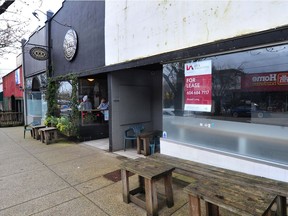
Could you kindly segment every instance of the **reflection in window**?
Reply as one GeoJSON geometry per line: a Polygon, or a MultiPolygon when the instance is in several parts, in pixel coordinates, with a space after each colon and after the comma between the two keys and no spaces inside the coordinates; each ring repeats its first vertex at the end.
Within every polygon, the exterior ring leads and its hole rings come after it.
{"type": "Polygon", "coordinates": [[[57,96],[57,100],[58,106],[60,110],[60,115],[69,115],[70,112],[71,114],[72,108],[71,98],[72,96],[72,86],[70,81],[61,81],[59,84],[59,86],[57,96]]]}
{"type": "Polygon", "coordinates": [[[163,128],[167,133],[167,138],[176,141],[188,144],[196,145],[222,151],[270,161],[288,164],[287,142],[288,136],[288,45],[281,45],[229,54],[214,56],[182,62],[177,62],[163,65],[163,128]],[[212,95],[212,107],[211,112],[201,112],[193,110],[185,110],[185,74],[185,64],[193,62],[202,62],[210,59],[212,63],[212,83],[211,87],[212,95]]]}
{"type": "Polygon", "coordinates": [[[283,46],[272,47],[224,55],[210,57],[184,62],[178,62],[164,65],[163,69],[164,103],[164,110],[167,114],[168,110],[177,116],[187,113],[184,109],[185,94],[184,89],[185,82],[184,71],[184,64],[190,62],[200,62],[208,59],[212,60],[212,111],[209,113],[193,112],[195,115],[206,116],[217,119],[241,122],[280,125],[288,126],[288,121],[280,119],[286,117],[288,106],[288,65],[287,61],[288,53],[288,45],[281,45],[283,46]]]}

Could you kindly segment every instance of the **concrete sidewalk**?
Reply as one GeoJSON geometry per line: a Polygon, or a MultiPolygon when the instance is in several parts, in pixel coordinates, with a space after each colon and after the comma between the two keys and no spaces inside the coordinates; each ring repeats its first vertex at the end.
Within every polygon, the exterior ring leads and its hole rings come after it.
{"type": "MultiPolygon", "coordinates": [[[[82,143],[78,144],[71,142],[61,140],[55,144],[46,145],[37,140],[32,139],[27,132],[25,140],[23,137],[23,127],[13,127],[9,128],[0,128],[0,216],[33,215],[67,215],[72,216],[93,215],[129,216],[146,215],[146,211],[132,203],[128,204],[124,203],[122,199],[122,188],[121,181],[115,182],[104,177],[103,175],[119,169],[119,165],[127,158],[82,143]]],[[[181,215],[188,215],[187,200],[187,196],[182,191],[183,187],[177,184],[173,183],[173,188],[175,205],[171,208],[160,205],[159,215],[171,215],[176,216],[181,215]]],[[[132,177],[132,186],[136,186],[137,180],[136,175],[132,177]]],[[[159,186],[159,190],[164,189],[159,186]]]]}

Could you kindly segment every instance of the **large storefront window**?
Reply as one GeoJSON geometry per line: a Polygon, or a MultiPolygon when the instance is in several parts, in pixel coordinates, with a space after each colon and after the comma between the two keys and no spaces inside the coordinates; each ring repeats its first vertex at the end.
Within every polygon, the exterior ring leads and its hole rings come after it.
{"type": "Polygon", "coordinates": [[[27,105],[28,115],[36,117],[41,117],[42,115],[42,107],[41,96],[41,92],[31,92],[27,94],[27,105]]]}
{"type": "Polygon", "coordinates": [[[186,61],[167,64],[163,65],[163,84],[164,88],[163,101],[163,127],[167,134],[167,139],[172,140],[190,145],[194,145],[216,150],[277,163],[288,164],[288,56],[288,45],[281,45],[223,55],[214,56],[186,61]]]}
{"type": "Polygon", "coordinates": [[[84,96],[87,96],[88,99],[91,103],[92,109],[96,109],[99,105],[101,103],[101,99],[103,98],[107,99],[108,97],[107,77],[90,77],[88,78],[83,78],[79,79],[79,101],[80,103],[84,96]]]}
{"type": "Polygon", "coordinates": [[[57,98],[58,106],[60,110],[60,115],[63,116],[68,116],[71,114],[72,110],[72,105],[71,101],[72,93],[72,86],[71,81],[62,81],[60,82],[59,83],[59,87],[57,95],[57,98]]]}
{"type": "Polygon", "coordinates": [[[108,123],[109,118],[109,114],[108,109],[109,108],[108,95],[107,79],[106,75],[92,76],[94,77],[83,78],[79,79],[79,104],[78,108],[81,113],[81,126],[89,125],[93,125],[104,124],[108,123]],[[101,105],[105,104],[105,106],[101,105]]]}

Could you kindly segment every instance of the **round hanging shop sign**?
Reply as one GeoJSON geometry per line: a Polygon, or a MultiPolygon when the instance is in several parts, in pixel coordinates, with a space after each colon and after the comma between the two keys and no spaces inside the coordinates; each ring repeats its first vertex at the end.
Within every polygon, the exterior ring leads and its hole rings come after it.
{"type": "Polygon", "coordinates": [[[32,49],[31,47],[29,54],[30,52],[31,57],[37,60],[44,61],[42,60],[47,60],[48,58],[48,51],[45,49],[41,47],[33,47],[32,49]]]}
{"type": "Polygon", "coordinates": [[[77,45],[78,41],[76,31],[72,29],[69,29],[66,34],[64,38],[63,47],[64,51],[64,55],[67,61],[72,61],[75,56],[77,49],[77,45]]]}

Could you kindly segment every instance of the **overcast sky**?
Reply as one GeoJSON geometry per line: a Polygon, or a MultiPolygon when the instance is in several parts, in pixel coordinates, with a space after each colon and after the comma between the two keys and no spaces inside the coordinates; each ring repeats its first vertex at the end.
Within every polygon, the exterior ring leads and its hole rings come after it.
{"type": "MultiPolygon", "coordinates": [[[[8,10],[14,10],[14,7],[21,7],[22,9],[21,16],[32,19],[31,20],[31,22],[28,28],[30,29],[31,33],[40,25],[40,26],[44,26],[44,23],[46,19],[45,15],[38,11],[38,12],[40,20],[39,22],[31,13],[37,9],[42,11],[45,13],[49,10],[53,11],[54,13],[58,11],[58,10],[62,5],[63,0],[43,0],[42,4],[40,4],[40,1],[34,0],[37,3],[32,3],[32,1],[28,0],[29,4],[31,5],[27,5],[20,2],[22,1],[16,1],[11,5],[11,9],[9,6],[8,10]]],[[[20,54],[21,50],[16,54],[9,54],[4,57],[8,59],[4,59],[0,57],[0,79],[4,75],[10,72],[16,68],[16,56],[20,54]]],[[[29,35],[24,36],[25,39],[28,39],[29,35]]],[[[4,0],[0,0],[0,4],[2,4],[4,0]]]]}

